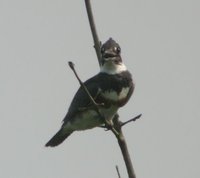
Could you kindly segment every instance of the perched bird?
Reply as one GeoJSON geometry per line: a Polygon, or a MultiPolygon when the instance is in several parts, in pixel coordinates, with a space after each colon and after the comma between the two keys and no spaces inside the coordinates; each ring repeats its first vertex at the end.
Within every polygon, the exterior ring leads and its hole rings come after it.
{"type": "MultiPolygon", "coordinates": [[[[121,54],[121,49],[119,45],[111,38],[103,44],[101,48],[102,59],[99,73],[93,77],[87,80],[84,84],[95,101],[96,103],[103,104],[99,106],[99,110],[102,116],[109,121],[112,121],[113,117],[117,112],[119,108],[125,105],[128,101],[133,92],[134,88],[134,84],[132,80],[132,76],[122,61],[121,54]]],[[[53,147],[58,145],[62,143],[67,137],[75,131],[90,129],[104,124],[104,122],[100,116],[96,111],[88,95],[85,91],[83,87],[80,87],[74,97],[67,113],[63,121],[62,127],[60,129],[50,140],[45,146],[49,146],[53,147]]]]}

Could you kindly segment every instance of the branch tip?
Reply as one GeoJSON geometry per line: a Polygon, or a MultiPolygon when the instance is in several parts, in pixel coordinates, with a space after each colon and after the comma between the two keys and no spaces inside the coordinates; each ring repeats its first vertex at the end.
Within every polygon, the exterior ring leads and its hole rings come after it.
{"type": "Polygon", "coordinates": [[[74,69],[75,64],[71,61],[69,61],[68,64],[72,70],[73,69],[74,69]]]}
{"type": "Polygon", "coordinates": [[[120,126],[122,127],[127,124],[131,122],[135,121],[141,117],[143,115],[141,114],[138,115],[131,119],[125,122],[122,122],[120,126]]]}

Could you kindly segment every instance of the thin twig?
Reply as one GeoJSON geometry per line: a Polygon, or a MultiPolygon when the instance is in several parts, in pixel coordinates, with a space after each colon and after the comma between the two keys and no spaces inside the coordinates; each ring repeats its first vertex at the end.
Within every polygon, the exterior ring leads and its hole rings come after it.
{"type": "Polygon", "coordinates": [[[90,94],[88,90],[84,84],[79,77],[74,67],[74,63],[70,61],[69,60],[68,64],[74,73],[81,86],[82,86],[89,97],[94,106],[100,105],[99,104],[98,105],[90,94]]]}
{"type": "MultiPolygon", "coordinates": [[[[143,114],[140,114],[131,119],[125,122],[117,121],[120,122],[116,124],[120,126],[121,127],[122,127],[131,122],[133,122],[139,119],[142,115],[143,114]]],[[[111,130],[106,128],[108,127],[105,126],[98,126],[107,130],[104,131],[108,131],[111,130]]]]}
{"type": "Polygon", "coordinates": [[[131,119],[125,122],[121,123],[121,127],[131,122],[135,121],[141,117],[143,115],[141,114],[138,115],[131,119]]]}
{"type": "Polygon", "coordinates": [[[93,98],[85,85],[81,80],[78,75],[74,67],[76,65],[72,64],[74,63],[70,61],[69,63],[68,61],[68,63],[70,67],[74,73],[81,86],[81,88],[82,86],[84,90],[90,99],[94,107],[94,108],[99,115],[102,120],[105,124],[106,128],[110,130],[114,133],[117,138],[118,134],[118,133],[113,126],[111,122],[110,122],[104,117],[103,116],[100,111],[99,108],[100,106],[104,106],[104,104],[102,103],[96,103],[94,99],[93,98]]]}
{"type": "Polygon", "coordinates": [[[118,166],[116,164],[116,169],[118,176],[118,178],[122,178],[121,177],[118,166]]]}

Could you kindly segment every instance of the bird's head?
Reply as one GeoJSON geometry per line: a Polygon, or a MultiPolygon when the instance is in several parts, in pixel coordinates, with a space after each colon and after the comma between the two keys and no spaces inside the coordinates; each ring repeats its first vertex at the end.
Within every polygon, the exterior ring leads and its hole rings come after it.
{"type": "Polygon", "coordinates": [[[115,74],[120,73],[126,70],[126,66],[123,64],[122,59],[120,53],[121,55],[121,49],[118,43],[116,43],[112,38],[108,38],[110,39],[108,40],[102,45],[101,50],[102,59],[101,60],[101,72],[107,73],[110,74],[115,74]]]}

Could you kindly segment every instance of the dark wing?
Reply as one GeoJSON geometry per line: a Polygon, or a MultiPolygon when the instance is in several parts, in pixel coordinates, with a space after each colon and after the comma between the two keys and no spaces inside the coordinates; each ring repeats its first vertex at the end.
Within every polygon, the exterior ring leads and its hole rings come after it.
{"type": "MultiPolygon", "coordinates": [[[[67,114],[66,115],[63,121],[65,122],[66,121],[69,119],[74,117],[75,115],[86,107],[89,107],[91,105],[91,101],[88,95],[85,91],[83,87],[80,87],[76,93],[72,101],[67,114]]],[[[99,93],[98,91],[99,85],[97,78],[97,75],[87,80],[84,84],[88,90],[90,94],[93,98],[93,99],[97,98],[97,97],[99,93]]]]}

